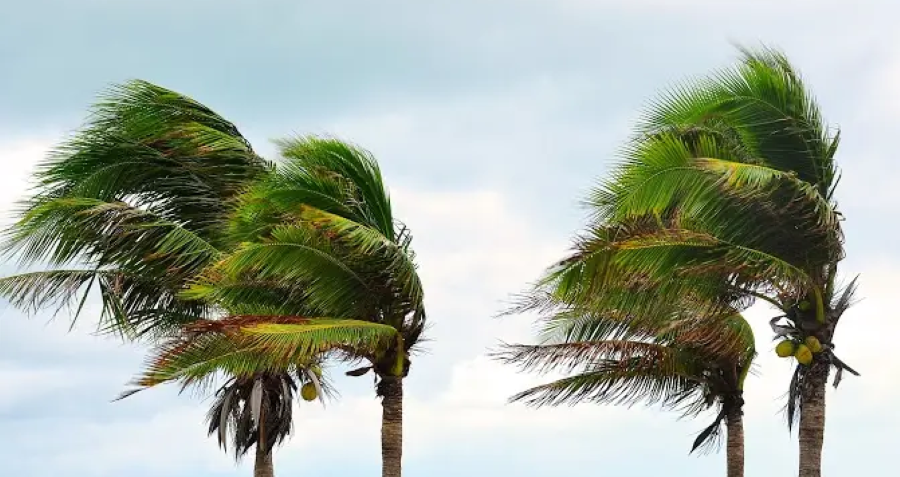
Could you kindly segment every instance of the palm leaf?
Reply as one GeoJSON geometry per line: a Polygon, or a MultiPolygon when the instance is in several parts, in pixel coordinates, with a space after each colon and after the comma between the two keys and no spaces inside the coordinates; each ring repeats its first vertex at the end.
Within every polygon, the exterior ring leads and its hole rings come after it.
{"type": "Polygon", "coordinates": [[[667,92],[647,112],[640,127],[647,132],[676,126],[700,124],[710,121],[725,122],[739,134],[743,143],[758,157],[779,170],[796,172],[800,180],[815,185],[823,197],[828,197],[836,174],[833,159],[834,147],[814,100],[783,54],[770,49],[755,51],[744,49],[742,62],[738,67],[720,72],[710,78],[688,82],[667,92]]]}
{"type": "Polygon", "coordinates": [[[164,342],[153,352],[144,372],[134,383],[137,388],[126,393],[123,397],[167,381],[180,380],[187,384],[193,384],[214,378],[220,372],[239,377],[261,372],[283,372],[294,366],[314,360],[321,355],[339,350],[358,355],[377,355],[393,344],[397,335],[395,328],[374,323],[354,320],[314,319],[280,316],[240,316],[219,320],[201,320],[186,326],[184,336],[164,342]]]}

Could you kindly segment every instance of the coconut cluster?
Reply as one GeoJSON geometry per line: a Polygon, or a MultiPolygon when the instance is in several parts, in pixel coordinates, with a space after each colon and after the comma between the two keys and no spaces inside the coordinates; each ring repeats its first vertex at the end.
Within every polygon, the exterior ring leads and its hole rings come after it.
{"type": "Polygon", "coordinates": [[[807,336],[804,340],[786,339],[780,342],[776,347],[776,354],[780,357],[785,358],[792,357],[796,358],[799,363],[803,365],[808,365],[812,363],[814,355],[821,352],[823,348],[819,340],[814,336],[807,336]]]}

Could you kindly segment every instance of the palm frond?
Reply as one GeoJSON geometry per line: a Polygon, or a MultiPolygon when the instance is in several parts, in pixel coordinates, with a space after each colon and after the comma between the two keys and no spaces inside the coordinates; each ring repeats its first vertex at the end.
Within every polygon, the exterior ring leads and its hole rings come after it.
{"type": "MultiPolygon", "coordinates": [[[[301,208],[299,216],[301,220],[308,222],[313,227],[328,235],[349,249],[349,253],[378,260],[390,273],[392,280],[398,284],[400,293],[410,301],[411,308],[418,308],[422,305],[423,293],[413,258],[408,250],[408,239],[401,243],[396,243],[377,230],[352,221],[346,218],[311,207],[306,206],[301,208]]],[[[403,234],[408,237],[408,231],[403,234]]]]}
{"type": "Polygon", "coordinates": [[[593,364],[606,360],[627,360],[639,358],[659,362],[663,368],[665,360],[672,360],[672,350],[664,345],[648,342],[629,340],[607,340],[604,341],[570,342],[536,345],[516,345],[504,344],[499,351],[492,353],[492,357],[503,363],[515,365],[524,371],[532,371],[540,373],[557,372],[569,372],[585,368],[590,369],[593,364]]]}
{"type": "Polygon", "coordinates": [[[734,68],[722,71],[709,78],[687,82],[670,90],[653,104],[642,120],[641,129],[650,132],[675,126],[700,125],[710,121],[725,122],[739,134],[743,143],[758,157],[779,170],[796,172],[800,180],[815,185],[823,197],[829,197],[836,174],[833,159],[834,141],[830,136],[815,102],[796,72],[782,53],[764,48],[757,51],[743,49],[742,63],[734,68]]]}
{"type": "Polygon", "coordinates": [[[301,294],[305,306],[333,316],[350,317],[362,317],[371,312],[374,297],[370,290],[370,283],[355,270],[356,265],[345,255],[336,250],[333,243],[305,225],[285,224],[273,230],[271,238],[262,242],[244,244],[218,262],[182,295],[187,298],[217,301],[223,303],[226,307],[239,306],[246,297],[247,286],[254,287],[261,282],[269,282],[282,288],[295,289],[301,294]]]}
{"type": "Polygon", "coordinates": [[[689,373],[679,373],[676,367],[658,366],[649,359],[633,359],[620,361],[612,360],[599,362],[589,371],[564,378],[523,391],[513,396],[510,400],[514,402],[523,402],[531,406],[539,406],[582,403],[587,402],[620,405],[631,405],[641,402],[651,404],[680,402],[700,389],[701,384],[699,380],[691,377],[689,373]]]}
{"type": "Polygon", "coordinates": [[[96,106],[88,124],[49,156],[39,167],[36,174],[39,186],[35,200],[26,203],[26,210],[47,200],[69,197],[82,197],[112,200],[125,197],[134,206],[153,206],[159,214],[194,231],[205,231],[217,227],[228,206],[228,201],[249,182],[269,170],[269,164],[258,157],[233,125],[196,101],[164,88],[142,81],[132,81],[112,88],[96,106]]]}
{"type": "Polygon", "coordinates": [[[153,351],[144,371],[134,382],[136,388],[125,395],[169,381],[178,380],[187,386],[214,379],[219,372],[239,377],[261,372],[282,372],[296,365],[316,360],[325,354],[342,351],[356,355],[377,356],[396,342],[397,331],[390,326],[355,320],[318,319],[284,316],[236,316],[219,320],[200,320],[186,325],[182,336],[165,341],[153,351]]]}
{"type": "Polygon", "coordinates": [[[311,184],[309,178],[315,178],[321,183],[323,177],[328,178],[341,180],[345,186],[344,190],[351,193],[349,202],[343,197],[341,209],[335,210],[331,208],[309,204],[331,213],[341,215],[342,209],[349,209],[353,212],[346,218],[375,229],[390,240],[394,239],[394,226],[390,200],[385,187],[377,161],[366,151],[342,141],[310,137],[300,137],[276,141],[282,156],[287,160],[282,169],[291,182],[302,184],[311,184]]]}

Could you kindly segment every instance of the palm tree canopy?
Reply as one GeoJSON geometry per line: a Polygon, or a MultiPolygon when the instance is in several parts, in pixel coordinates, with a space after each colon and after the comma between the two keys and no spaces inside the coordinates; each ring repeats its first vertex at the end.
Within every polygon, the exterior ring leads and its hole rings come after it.
{"type": "Polygon", "coordinates": [[[404,376],[409,370],[409,358],[425,327],[422,286],[417,273],[408,229],[394,220],[377,164],[367,152],[332,139],[302,138],[278,142],[283,160],[272,173],[240,196],[228,230],[232,241],[241,244],[204,270],[181,297],[209,303],[224,311],[224,318],[192,324],[185,333],[161,344],[137,384],[145,388],[170,380],[203,379],[221,369],[240,377],[259,371],[279,372],[295,363],[322,355],[369,362],[378,375],[404,376]]]}
{"type": "Polygon", "coordinates": [[[692,416],[710,408],[718,409],[718,418],[695,441],[694,449],[713,442],[727,413],[741,407],[743,383],[756,352],[753,333],[748,323],[736,312],[700,317],[694,316],[686,301],[671,306],[651,318],[640,319],[611,312],[602,312],[555,300],[555,310],[548,312],[550,299],[543,298],[544,313],[540,320],[543,338],[538,345],[505,345],[494,356],[503,362],[519,366],[523,370],[567,375],[557,380],[522,391],[510,399],[536,406],[570,404],[586,402],[626,405],[642,403],[680,411],[686,416],[692,416]]]}
{"type": "MultiPolygon", "coordinates": [[[[645,115],[636,138],[623,152],[624,158],[610,178],[593,193],[589,204],[601,229],[616,225],[641,223],[639,235],[597,255],[596,261],[622,255],[632,268],[659,279],[677,269],[686,280],[696,271],[703,275],[711,268],[725,272],[736,293],[774,292],[780,300],[804,298],[812,289],[823,293],[835,274],[828,268],[843,256],[840,216],[832,199],[836,178],[834,159],[838,135],[830,136],[813,101],[796,73],[781,53],[765,50],[758,52],[745,51],[741,66],[676,88],[656,102],[645,115]]],[[[672,296],[685,289],[672,286],[672,296]]]]}
{"type": "Polygon", "coordinates": [[[61,307],[78,303],[75,319],[94,285],[99,289],[104,309],[99,323],[103,329],[132,337],[164,331],[208,314],[206,305],[177,297],[186,282],[216,259],[223,245],[223,227],[235,195],[270,169],[270,165],[256,154],[234,125],[189,97],[143,81],[133,81],[111,89],[95,107],[87,125],[49,155],[33,174],[37,185],[31,198],[22,203],[19,220],[5,233],[4,253],[17,256],[23,264],[49,266],[53,270],[25,273],[0,280],[0,294],[16,306],[32,311],[49,306],[61,307]]]}

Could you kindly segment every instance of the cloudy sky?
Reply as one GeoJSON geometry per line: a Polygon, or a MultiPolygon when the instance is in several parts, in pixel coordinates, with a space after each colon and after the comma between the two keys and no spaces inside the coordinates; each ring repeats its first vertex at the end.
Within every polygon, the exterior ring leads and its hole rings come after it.
{"type": "MultiPolygon", "coordinates": [[[[813,87],[830,122],[842,128],[840,205],[845,215],[848,256],[841,271],[848,277],[861,273],[861,301],[842,322],[837,339],[840,356],[863,373],[830,392],[824,466],[828,475],[882,475],[894,461],[898,412],[900,362],[891,354],[900,325],[891,298],[900,279],[900,256],[895,245],[900,192],[893,177],[900,110],[900,34],[894,22],[900,12],[894,0],[855,2],[824,0],[550,0],[364,1],[120,0],[9,0],[0,18],[0,208],[5,213],[24,192],[31,167],[62,135],[78,126],[95,94],[112,83],[139,77],[191,95],[234,121],[262,152],[271,153],[270,139],[294,133],[327,133],[357,142],[378,156],[395,201],[395,214],[413,227],[432,325],[428,353],[418,358],[407,388],[405,467],[407,476],[542,476],[581,471],[594,475],[721,476],[724,455],[688,456],[689,443],[710,417],[688,422],[655,410],[584,406],[536,411],[504,403],[507,396],[535,380],[494,364],[483,355],[498,340],[528,339],[527,319],[491,319],[509,294],[518,291],[564,250],[585,217],[577,202],[610,165],[640,107],[666,84],[728,64],[737,56],[730,42],[775,44],[786,51],[813,87]]],[[[206,401],[164,387],[110,404],[139,366],[143,350],[93,335],[89,318],[69,333],[66,317],[25,317],[4,304],[0,320],[0,457],[4,474],[28,477],[57,475],[198,477],[250,475],[251,461],[237,464],[206,437],[202,422],[206,401]]],[[[354,476],[378,474],[380,411],[368,378],[339,379],[342,398],[326,407],[305,405],[298,410],[295,437],[276,453],[276,471],[281,475],[354,476]]],[[[761,350],[760,373],[747,383],[747,476],[791,475],[796,465],[796,436],[789,435],[780,412],[791,367],[774,357],[765,324],[769,309],[751,310],[761,350]]]]}

